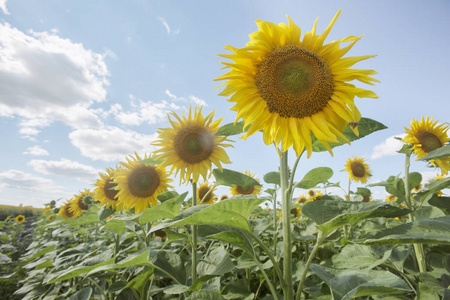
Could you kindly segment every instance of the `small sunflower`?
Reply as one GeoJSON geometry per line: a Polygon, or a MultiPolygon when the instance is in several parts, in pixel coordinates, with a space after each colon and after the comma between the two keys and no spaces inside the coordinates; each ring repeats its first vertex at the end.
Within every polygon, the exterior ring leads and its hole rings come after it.
{"type": "Polygon", "coordinates": [[[215,197],[214,192],[217,189],[211,185],[211,186],[206,183],[204,183],[199,186],[197,190],[197,196],[198,204],[214,204],[215,197]],[[213,189],[207,196],[207,194],[212,187],[213,189]]]}
{"type": "Polygon", "coordinates": [[[68,219],[74,217],[74,215],[70,208],[72,204],[71,199],[64,204],[63,205],[60,210],[59,209],[58,215],[63,217],[64,219],[68,219]]]}
{"type": "Polygon", "coordinates": [[[353,158],[348,158],[345,167],[345,171],[349,172],[349,179],[364,184],[367,182],[368,178],[372,176],[371,171],[370,173],[369,165],[365,163],[365,159],[361,157],[362,158],[358,158],[358,156],[354,155],[353,158]]]}
{"type": "Polygon", "coordinates": [[[308,195],[310,199],[314,199],[316,195],[316,193],[313,189],[309,189],[311,190],[308,190],[308,195]]]}
{"type": "Polygon", "coordinates": [[[223,142],[232,142],[225,137],[215,135],[223,118],[213,122],[214,111],[204,117],[201,112],[201,108],[196,107],[193,115],[190,107],[187,119],[183,113],[181,118],[173,112],[170,114],[177,120],[172,120],[169,114],[169,121],[173,128],[160,128],[158,132],[158,140],[151,144],[162,147],[154,152],[159,154],[158,159],[165,159],[161,164],[162,167],[171,166],[170,173],[174,171],[176,176],[180,171],[180,182],[188,182],[191,178],[194,182],[198,182],[200,175],[206,180],[208,170],[210,170],[213,163],[222,170],[222,163],[231,163],[224,147],[232,146],[223,142]]]}
{"type": "Polygon", "coordinates": [[[323,198],[323,193],[321,191],[317,191],[315,197],[314,195],[313,201],[320,200],[321,198],[322,196],[323,198]]]}
{"type": "MultiPolygon", "coordinates": [[[[354,97],[377,98],[374,92],[359,88],[349,82],[356,80],[370,85],[379,81],[369,76],[378,73],[372,70],[349,69],[358,62],[375,56],[369,55],[342,58],[361,37],[351,36],[323,44],[340,13],[340,9],[331,22],[322,34],[316,35],[316,21],[311,32],[307,32],[301,41],[301,29],[288,17],[288,24],[282,23],[278,25],[271,22],[257,20],[258,31],[249,34],[250,40],[244,48],[224,47],[234,53],[218,55],[235,62],[222,62],[230,71],[214,80],[227,80],[224,90],[218,95],[231,96],[228,101],[236,103],[231,109],[237,112],[236,121],[242,118],[245,122],[244,126],[247,130],[244,139],[261,130],[263,131],[263,140],[268,145],[274,143],[284,151],[293,146],[297,156],[306,148],[309,158],[312,152],[312,142],[311,135],[313,135],[332,153],[329,142],[338,143],[338,137],[349,143],[348,139],[342,134],[347,124],[360,121],[361,115],[354,102],[354,97]],[[342,42],[351,42],[348,46],[341,48],[342,42]]],[[[358,135],[357,126],[353,130],[358,135]]]]}
{"type": "Polygon", "coordinates": [[[297,201],[296,204],[302,204],[308,201],[308,198],[306,196],[302,195],[297,201]]]}
{"type": "Polygon", "coordinates": [[[46,220],[50,220],[54,219],[54,215],[48,215],[46,218],[46,220]]]}
{"type": "MultiPolygon", "coordinates": [[[[447,131],[450,129],[449,125],[441,124],[442,125],[437,125],[439,121],[433,122],[433,117],[430,119],[428,115],[425,119],[422,115],[422,121],[414,120],[411,121],[411,129],[405,128],[407,135],[402,139],[406,143],[412,144],[414,152],[417,156],[417,160],[425,156],[432,151],[442,147],[450,141],[447,131]]],[[[443,159],[430,160],[430,163],[441,168],[443,174],[447,174],[450,170],[450,157],[442,158],[443,159]]]]}
{"type": "Polygon", "coordinates": [[[421,190],[422,186],[423,185],[419,183],[415,188],[414,186],[414,191],[417,192],[419,192],[421,190]]]}
{"type": "MultiPolygon", "coordinates": [[[[240,195],[252,195],[256,197],[260,194],[261,188],[262,187],[258,185],[246,186],[235,185],[230,189],[231,193],[233,196],[240,195]]],[[[251,174],[247,169],[244,173],[246,175],[253,178],[254,179],[259,183],[259,179],[255,178],[255,174],[251,174]]]]}
{"type": "MultiPolygon", "coordinates": [[[[154,234],[154,237],[159,237],[164,240],[167,239],[167,233],[162,229],[158,229],[160,230],[156,230],[153,234],[154,234]]],[[[167,228],[170,229],[170,228],[171,227],[167,228]]]]}
{"type": "Polygon", "coordinates": [[[113,183],[113,177],[119,172],[108,167],[106,170],[107,173],[99,173],[100,179],[98,179],[94,185],[96,186],[95,191],[94,189],[95,197],[96,201],[100,201],[101,202],[99,206],[106,206],[106,209],[110,207],[116,210],[118,209],[118,196],[117,198],[118,191],[116,188],[117,184],[113,183]]]}
{"type": "Polygon", "coordinates": [[[295,207],[290,210],[290,211],[292,218],[292,219],[296,219],[300,217],[301,215],[301,207],[295,207]]]}
{"type": "Polygon", "coordinates": [[[362,195],[363,199],[362,202],[370,202],[371,198],[371,196],[369,195],[362,195]]]}
{"type": "MultiPolygon", "coordinates": [[[[121,164],[124,168],[114,177],[113,184],[117,184],[119,204],[118,205],[127,211],[133,207],[135,207],[135,213],[143,212],[149,206],[153,207],[157,205],[157,195],[166,191],[170,186],[169,184],[172,180],[168,178],[168,174],[166,174],[165,169],[160,166],[151,166],[138,162],[142,160],[136,152],[134,157],[126,158],[127,162],[121,162],[121,164]]],[[[143,158],[146,159],[147,155],[143,158]]]]}
{"type": "Polygon", "coordinates": [[[219,201],[222,201],[228,199],[228,196],[226,195],[222,195],[219,201]]]}
{"type": "Polygon", "coordinates": [[[46,214],[52,211],[53,210],[52,206],[45,206],[45,207],[42,212],[42,214],[46,214]]]}
{"type": "Polygon", "coordinates": [[[18,223],[23,223],[25,220],[25,216],[21,215],[19,215],[15,218],[15,222],[18,223]]]}
{"type": "Polygon", "coordinates": [[[397,197],[391,194],[392,195],[390,195],[384,200],[387,202],[395,202],[397,201],[397,197]]]}
{"type": "Polygon", "coordinates": [[[75,216],[80,216],[84,213],[82,212],[85,211],[89,209],[89,204],[91,204],[93,199],[94,195],[90,190],[86,189],[84,191],[79,193],[80,194],[75,195],[72,201],[72,204],[69,209],[73,214],[75,216]]]}

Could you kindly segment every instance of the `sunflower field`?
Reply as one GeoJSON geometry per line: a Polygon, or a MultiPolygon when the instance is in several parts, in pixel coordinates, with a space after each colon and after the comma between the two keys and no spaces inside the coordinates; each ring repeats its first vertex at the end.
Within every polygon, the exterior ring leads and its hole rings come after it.
{"type": "Polygon", "coordinates": [[[4,299],[263,299],[267,300],[334,299],[450,299],[450,199],[442,191],[450,187],[450,149],[447,123],[441,123],[428,116],[405,125],[406,135],[403,140],[404,169],[380,182],[368,184],[372,172],[364,157],[350,156],[344,167],[349,176],[348,187],[332,181],[334,171],[329,167],[317,166],[300,178],[295,174],[301,159],[314,159],[314,153],[328,151],[332,156],[333,148],[352,143],[386,127],[379,121],[362,117],[353,98],[377,98],[375,93],[349,82],[357,81],[370,85],[376,83],[374,70],[352,69],[352,65],[375,56],[344,57],[360,38],[351,36],[323,44],[339,15],[339,11],[322,34],[316,34],[316,25],[301,37],[301,29],[288,17],[288,24],[257,21],[258,30],[249,35],[250,39],[244,48],[224,47],[232,53],[219,55],[231,61],[222,62],[228,72],[215,80],[223,81],[219,95],[226,96],[236,114],[236,122],[221,125],[222,119],[215,119],[215,111],[205,114],[196,106],[180,116],[174,113],[168,116],[168,127],[159,129],[154,152],[141,156],[136,153],[102,172],[96,182],[58,206],[56,201],[49,202],[42,213],[33,223],[22,215],[0,222],[0,284],[4,299]],[[270,170],[260,179],[249,171],[238,172],[230,161],[226,151],[236,137],[246,138],[261,131],[265,144],[273,146],[280,162],[278,170],[270,170]],[[411,163],[427,163],[441,172],[441,176],[425,182],[420,173],[409,171],[411,163]],[[382,186],[390,196],[386,199],[373,199],[371,188],[382,186]],[[19,238],[25,229],[29,229],[31,239],[26,242],[19,238]],[[288,166],[289,150],[296,158],[294,165],[288,166]],[[217,192],[218,187],[229,189],[229,194],[220,196],[217,192]],[[176,184],[188,186],[187,192],[177,192],[176,184]],[[344,197],[333,193],[338,188],[344,191],[344,197]],[[364,184],[352,191],[351,183],[364,184]]]}

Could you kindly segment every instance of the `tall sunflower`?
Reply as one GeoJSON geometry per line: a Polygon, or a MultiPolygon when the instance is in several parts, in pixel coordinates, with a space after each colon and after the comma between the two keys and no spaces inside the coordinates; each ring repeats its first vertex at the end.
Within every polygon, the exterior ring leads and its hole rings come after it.
{"type": "Polygon", "coordinates": [[[206,180],[208,170],[210,170],[213,162],[218,167],[222,169],[221,163],[231,163],[223,147],[230,147],[231,145],[224,142],[232,142],[222,136],[215,135],[223,118],[213,122],[214,111],[204,117],[201,112],[201,108],[196,107],[193,115],[190,107],[187,119],[183,113],[181,118],[173,112],[170,114],[177,120],[172,120],[169,114],[169,121],[173,128],[158,129],[159,139],[152,144],[162,147],[153,153],[159,153],[158,159],[165,159],[161,164],[162,167],[171,166],[170,173],[174,171],[176,176],[180,171],[180,183],[189,181],[198,182],[200,175],[206,180]]]}
{"type": "Polygon", "coordinates": [[[99,173],[100,179],[97,180],[95,184],[96,187],[94,191],[96,200],[101,202],[99,206],[103,206],[110,207],[116,210],[119,209],[118,204],[118,196],[117,198],[118,191],[116,188],[117,184],[113,183],[113,177],[119,172],[110,168],[106,168],[106,173],[99,173]]]}
{"type": "Polygon", "coordinates": [[[82,215],[84,211],[89,209],[89,206],[92,202],[94,195],[90,190],[86,189],[84,191],[79,193],[80,194],[75,195],[72,201],[72,204],[69,209],[73,214],[73,215],[78,217],[82,215]]]}
{"type": "MultiPolygon", "coordinates": [[[[422,115],[422,121],[414,120],[411,121],[411,129],[405,128],[407,135],[402,139],[406,143],[412,144],[414,152],[417,156],[417,159],[422,158],[432,151],[442,147],[450,141],[447,131],[449,130],[449,125],[441,124],[442,125],[437,125],[439,121],[433,122],[433,117],[430,119],[428,115],[425,119],[422,115]]],[[[440,167],[442,171],[442,174],[447,174],[450,169],[450,157],[444,158],[429,161],[435,167],[440,167]]]]}
{"type": "Polygon", "coordinates": [[[216,198],[214,194],[214,192],[216,189],[206,183],[202,184],[200,184],[197,190],[197,194],[198,204],[214,204],[214,202],[216,198]],[[214,189],[208,194],[207,195],[208,191],[212,188],[214,189]]]}
{"type": "MultiPolygon", "coordinates": [[[[134,157],[126,158],[128,162],[121,162],[121,164],[124,168],[114,177],[113,184],[117,184],[119,204],[118,205],[123,209],[128,210],[134,207],[136,214],[143,211],[150,206],[152,207],[157,205],[157,200],[156,196],[165,191],[171,186],[169,184],[172,180],[168,178],[168,175],[163,167],[159,166],[152,166],[139,162],[142,160],[136,152],[134,157]]],[[[143,158],[146,159],[147,155],[143,158]]]]}
{"type": "MultiPolygon", "coordinates": [[[[312,134],[332,153],[329,142],[338,143],[337,137],[349,142],[342,133],[348,123],[358,122],[361,116],[354,102],[354,96],[360,97],[378,98],[374,92],[356,87],[348,82],[356,80],[373,85],[377,80],[368,75],[378,74],[374,70],[350,69],[355,63],[375,56],[369,55],[342,58],[361,37],[351,36],[323,44],[339,15],[340,9],[322,35],[316,35],[316,21],[311,32],[307,32],[301,41],[301,29],[288,17],[289,24],[282,23],[278,25],[265,21],[257,20],[258,31],[249,34],[250,40],[244,48],[224,47],[234,53],[218,55],[235,62],[222,62],[230,71],[214,80],[229,80],[222,84],[226,86],[219,95],[232,96],[227,100],[236,104],[231,109],[237,112],[236,121],[242,118],[245,122],[244,127],[248,129],[243,139],[263,129],[263,139],[266,144],[281,144],[282,152],[293,146],[297,156],[306,148],[309,157],[312,152],[312,134]],[[350,42],[349,46],[340,47],[341,42],[350,42]]],[[[353,130],[358,134],[356,126],[353,130]]]]}
{"type": "Polygon", "coordinates": [[[74,217],[73,211],[72,213],[70,209],[70,208],[72,204],[71,199],[64,204],[63,205],[60,209],[58,213],[58,215],[63,217],[64,219],[68,219],[74,217]]]}
{"type": "MultiPolygon", "coordinates": [[[[245,186],[235,185],[230,189],[232,196],[239,195],[252,195],[257,196],[259,195],[261,190],[261,186],[245,186]]],[[[259,179],[255,178],[255,174],[251,174],[248,170],[244,171],[244,174],[251,177],[257,181],[259,182],[259,179]]]]}
{"type": "Polygon", "coordinates": [[[345,165],[345,171],[349,172],[349,179],[364,184],[367,182],[368,178],[372,176],[370,169],[368,164],[365,163],[365,159],[363,157],[359,158],[358,156],[354,155],[353,158],[349,158],[347,159],[347,163],[345,165]]]}

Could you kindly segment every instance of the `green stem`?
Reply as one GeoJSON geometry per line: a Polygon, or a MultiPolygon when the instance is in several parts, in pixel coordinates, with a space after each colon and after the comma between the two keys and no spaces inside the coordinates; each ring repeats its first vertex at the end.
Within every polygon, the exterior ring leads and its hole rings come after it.
{"type": "MultiPolygon", "coordinates": [[[[197,266],[197,226],[195,225],[191,225],[192,235],[192,251],[191,255],[192,257],[191,275],[192,279],[192,284],[197,278],[197,272],[196,268],[197,266]]],[[[197,187],[196,182],[192,182],[193,193],[192,200],[192,207],[196,206],[197,202],[197,187]]]]}
{"type": "Polygon", "coordinates": [[[281,185],[282,207],[283,238],[284,247],[283,248],[283,276],[286,283],[286,287],[284,289],[284,299],[293,299],[292,272],[292,257],[291,232],[290,227],[291,223],[290,220],[291,200],[289,186],[288,154],[286,150],[282,155],[280,159],[280,175],[281,185]]]}
{"type": "MultiPolygon", "coordinates": [[[[252,255],[251,253],[247,252],[253,259],[256,263],[267,283],[272,294],[274,300],[278,300],[277,294],[275,289],[273,285],[270,281],[263,267],[257,258],[252,255]]],[[[248,270],[247,268],[246,270],[248,270]]],[[[259,288],[258,289],[259,291],[259,288]]]]}
{"type": "Polygon", "coordinates": [[[107,299],[107,295],[106,294],[103,290],[97,283],[96,281],[91,278],[87,277],[90,281],[93,284],[98,288],[102,295],[103,295],[104,299],[107,299]]]}
{"type": "Polygon", "coordinates": [[[351,179],[349,179],[347,194],[347,196],[346,201],[350,201],[351,200],[350,197],[350,191],[351,183],[351,179]]]}
{"type": "MultiPolygon", "coordinates": [[[[276,206],[277,208],[276,201],[276,193],[275,191],[273,198],[273,210],[272,214],[273,220],[273,227],[274,231],[273,236],[273,252],[276,256],[277,250],[277,241],[278,237],[277,222],[277,211],[276,206]]],[[[276,273],[273,273],[273,281],[276,285],[276,273]]]]}
{"type": "Polygon", "coordinates": [[[326,235],[323,235],[322,232],[319,232],[316,243],[307,260],[305,267],[300,283],[298,287],[296,296],[296,300],[300,300],[301,299],[301,295],[303,288],[306,276],[311,263],[313,259],[321,244],[322,244],[326,237],[326,235]]]}

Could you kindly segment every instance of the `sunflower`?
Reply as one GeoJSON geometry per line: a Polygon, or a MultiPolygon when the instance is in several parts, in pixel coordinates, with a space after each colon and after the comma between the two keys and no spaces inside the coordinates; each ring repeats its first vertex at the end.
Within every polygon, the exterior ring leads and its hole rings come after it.
{"type": "Polygon", "coordinates": [[[94,185],[96,186],[95,191],[94,189],[95,197],[96,201],[100,201],[101,202],[99,206],[106,206],[106,209],[110,207],[116,210],[118,209],[118,199],[117,195],[119,191],[115,189],[117,185],[113,182],[113,178],[118,171],[110,168],[106,168],[106,173],[99,173],[100,179],[98,179],[94,185]]]}
{"type": "Polygon", "coordinates": [[[45,207],[42,212],[42,214],[46,214],[52,211],[53,210],[52,206],[45,206],[45,207]]]}
{"type": "MultiPolygon", "coordinates": [[[[230,189],[233,196],[238,195],[252,195],[256,197],[260,194],[261,188],[261,186],[257,185],[245,186],[235,185],[230,189]]],[[[255,178],[255,174],[251,174],[247,169],[244,173],[246,175],[253,178],[254,179],[259,183],[259,179],[255,178]]]]}
{"type": "Polygon", "coordinates": [[[46,217],[46,220],[50,220],[54,219],[54,215],[50,215],[46,217]]]}
{"type": "Polygon", "coordinates": [[[23,223],[25,220],[25,216],[21,215],[19,215],[15,218],[15,222],[18,223],[23,223]]]}
{"type": "MultiPolygon", "coordinates": [[[[422,122],[413,119],[411,122],[411,129],[405,128],[407,134],[403,139],[404,142],[413,145],[412,149],[419,159],[425,156],[432,151],[442,147],[450,141],[447,132],[450,127],[444,124],[438,125],[436,124],[440,121],[433,122],[433,117],[430,119],[428,115],[426,119],[422,116],[422,122]]],[[[442,174],[447,174],[450,170],[450,157],[438,159],[429,161],[434,167],[438,166],[442,169],[442,174]]]]}
{"type": "Polygon", "coordinates": [[[395,202],[397,201],[397,197],[391,194],[392,195],[390,195],[384,200],[387,202],[395,202]]]}
{"type": "MultiPolygon", "coordinates": [[[[224,47],[234,53],[218,55],[235,62],[222,62],[230,71],[214,80],[229,80],[220,86],[226,86],[219,95],[231,96],[228,101],[236,103],[231,109],[237,112],[236,121],[242,118],[247,132],[243,137],[244,139],[261,130],[263,131],[263,139],[266,144],[281,144],[282,152],[293,146],[297,156],[306,148],[309,158],[312,152],[312,134],[332,153],[329,142],[339,143],[337,137],[349,143],[348,139],[342,134],[347,124],[360,121],[361,115],[354,102],[354,97],[378,98],[374,92],[356,87],[348,82],[355,80],[371,85],[379,81],[369,76],[378,73],[372,70],[350,69],[355,63],[375,56],[369,55],[342,58],[361,37],[350,36],[324,45],[324,41],[331,30],[340,13],[340,9],[322,35],[316,35],[317,19],[311,32],[307,32],[301,41],[301,29],[288,17],[289,24],[282,23],[278,25],[270,22],[257,20],[258,31],[249,34],[250,40],[244,48],[224,47]],[[348,46],[341,48],[341,42],[351,42],[348,46]]],[[[358,135],[357,126],[351,129],[358,135]]]]}
{"type": "Polygon", "coordinates": [[[80,194],[75,195],[72,201],[72,204],[69,209],[73,214],[73,215],[78,217],[82,215],[84,211],[89,209],[89,204],[91,204],[94,195],[90,190],[86,189],[84,191],[79,193],[80,194]]]}
{"type": "Polygon", "coordinates": [[[74,215],[70,208],[72,204],[71,200],[68,200],[61,208],[58,213],[58,215],[63,217],[64,219],[68,219],[74,217],[74,215]]]}
{"type": "Polygon", "coordinates": [[[158,132],[158,140],[151,144],[162,147],[154,152],[160,154],[157,159],[164,159],[160,166],[165,167],[171,165],[170,174],[175,170],[175,176],[180,172],[180,183],[189,181],[198,182],[200,175],[206,180],[208,170],[210,170],[212,162],[222,170],[222,163],[231,163],[223,147],[228,147],[232,146],[223,142],[232,142],[225,137],[215,135],[223,118],[213,122],[214,111],[204,117],[201,112],[201,108],[196,107],[193,116],[190,106],[187,119],[183,113],[181,118],[173,112],[171,114],[176,120],[172,120],[169,115],[169,121],[173,128],[160,128],[158,132]]]}
{"type": "Polygon", "coordinates": [[[215,187],[211,186],[206,183],[204,183],[199,186],[197,190],[197,194],[198,204],[214,204],[215,197],[214,192],[216,189],[215,187]],[[211,192],[208,194],[207,194],[211,188],[213,188],[211,192]]]}
{"type": "Polygon", "coordinates": [[[297,201],[296,204],[300,204],[304,203],[308,201],[308,198],[306,196],[302,195],[297,201]]]}
{"type": "Polygon", "coordinates": [[[301,207],[295,207],[290,210],[290,211],[292,218],[292,219],[296,219],[301,216],[301,207]]]}
{"type": "Polygon", "coordinates": [[[354,155],[353,158],[349,158],[347,159],[347,163],[345,165],[345,171],[349,172],[349,179],[364,184],[367,182],[368,178],[372,176],[371,171],[370,173],[369,165],[365,163],[365,159],[363,157],[359,158],[358,156],[354,155]]]}
{"type": "Polygon", "coordinates": [[[222,195],[220,199],[218,200],[221,201],[228,199],[228,196],[226,195],[222,195]]]}
{"type": "MultiPolygon", "coordinates": [[[[139,162],[142,160],[136,152],[134,157],[126,158],[127,162],[121,162],[121,164],[124,168],[114,177],[113,184],[117,184],[118,193],[117,196],[119,200],[118,205],[123,209],[128,210],[134,207],[136,213],[142,212],[149,206],[153,207],[157,205],[157,200],[156,196],[165,191],[171,186],[169,184],[172,180],[168,178],[164,168],[160,166],[152,166],[139,162]]],[[[143,158],[147,160],[147,155],[143,158]]]]}
{"type": "Polygon", "coordinates": [[[316,193],[313,189],[309,189],[311,190],[308,190],[308,195],[310,199],[314,199],[316,195],[316,193]]]}

